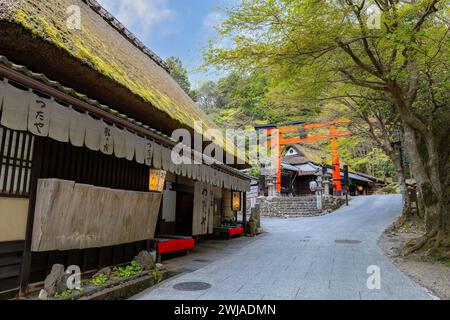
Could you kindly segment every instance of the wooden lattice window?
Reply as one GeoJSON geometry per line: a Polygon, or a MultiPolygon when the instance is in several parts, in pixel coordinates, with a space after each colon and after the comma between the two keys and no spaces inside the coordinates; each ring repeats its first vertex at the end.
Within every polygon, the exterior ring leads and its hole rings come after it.
{"type": "Polygon", "coordinates": [[[31,168],[32,164],[34,143],[34,136],[27,132],[16,131],[0,126],[0,195],[4,196],[21,197],[29,197],[30,188],[31,168]]]}

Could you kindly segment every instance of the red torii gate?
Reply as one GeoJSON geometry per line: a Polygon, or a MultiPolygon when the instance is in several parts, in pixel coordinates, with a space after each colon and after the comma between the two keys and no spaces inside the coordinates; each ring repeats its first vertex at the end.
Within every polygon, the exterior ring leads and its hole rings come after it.
{"type": "Polygon", "coordinates": [[[293,122],[280,127],[276,124],[264,125],[254,127],[258,130],[262,130],[269,136],[276,135],[277,139],[274,141],[269,141],[268,144],[276,150],[276,161],[275,165],[276,169],[276,188],[277,192],[281,192],[281,176],[282,146],[287,145],[301,143],[308,143],[328,139],[330,140],[332,153],[333,181],[336,190],[339,194],[342,190],[340,168],[339,150],[337,142],[338,138],[351,136],[353,134],[349,131],[338,131],[337,126],[351,123],[351,121],[347,119],[341,119],[320,123],[311,123],[307,124],[303,122],[293,122]],[[310,136],[309,137],[306,130],[314,128],[329,128],[329,134],[310,136]],[[286,138],[282,135],[296,132],[300,132],[304,129],[303,136],[291,138],[286,138]]]}

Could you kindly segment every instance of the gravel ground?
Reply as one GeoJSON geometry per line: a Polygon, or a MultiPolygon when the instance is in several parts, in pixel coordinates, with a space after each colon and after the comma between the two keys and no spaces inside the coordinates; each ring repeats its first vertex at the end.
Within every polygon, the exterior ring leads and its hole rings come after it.
{"type": "Polygon", "coordinates": [[[393,230],[390,228],[384,232],[379,241],[379,245],[381,248],[397,267],[400,270],[422,286],[428,289],[441,299],[450,300],[450,266],[443,263],[435,262],[430,259],[423,256],[413,255],[406,257],[399,256],[399,250],[406,241],[420,236],[420,232],[414,229],[407,230],[393,230]]]}

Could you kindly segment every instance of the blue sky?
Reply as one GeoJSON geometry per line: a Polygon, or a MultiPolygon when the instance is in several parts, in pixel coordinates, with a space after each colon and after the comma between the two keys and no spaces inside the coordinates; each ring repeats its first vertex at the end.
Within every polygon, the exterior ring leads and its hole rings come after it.
{"type": "Polygon", "coordinates": [[[97,0],[153,51],[163,59],[173,56],[179,57],[190,72],[191,81],[195,87],[209,78],[215,78],[214,74],[206,74],[202,72],[193,72],[202,62],[201,49],[208,46],[208,40],[215,36],[214,28],[224,17],[224,7],[229,6],[237,0],[97,0]]]}

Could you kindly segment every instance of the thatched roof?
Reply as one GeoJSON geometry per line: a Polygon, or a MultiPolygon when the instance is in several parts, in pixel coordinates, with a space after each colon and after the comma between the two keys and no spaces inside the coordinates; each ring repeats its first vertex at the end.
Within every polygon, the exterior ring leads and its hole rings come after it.
{"type": "Polygon", "coordinates": [[[323,151],[315,148],[309,145],[301,144],[294,144],[287,147],[288,148],[294,148],[298,154],[294,155],[286,155],[283,159],[284,162],[292,165],[308,163],[310,162],[312,163],[321,164],[325,161],[326,163],[330,156],[330,155],[323,151]]]}
{"type": "Polygon", "coordinates": [[[309,158],[304,156],[288,156],[283,159],[283,161],[286,163],[292,165],[310,163],[308,162],[316,163],[316,162],[309,158]]]}
{"type": "MultiPolygon", "coordinates": [[[[218,128],[197,106],[169,74],[166,64],[138,40],[116,20],[94,1],[86,0],[3,0],[0,4],[0,53],[14,62],[26,65],[34,71],[44,73],[49,77],[88,95],[165,133],[170,134],[172,130],[182,127],[192,129],[195,121],[201,121],[204,129],[218,128]],[[81,30],[72,30],[67,27],[67,8],[72,5],[78,5],[81,10],[81,30]]],[[[216,141],[220,146],[234,154],[231,145],[225,147],[222,141],[216,141]]]]}

